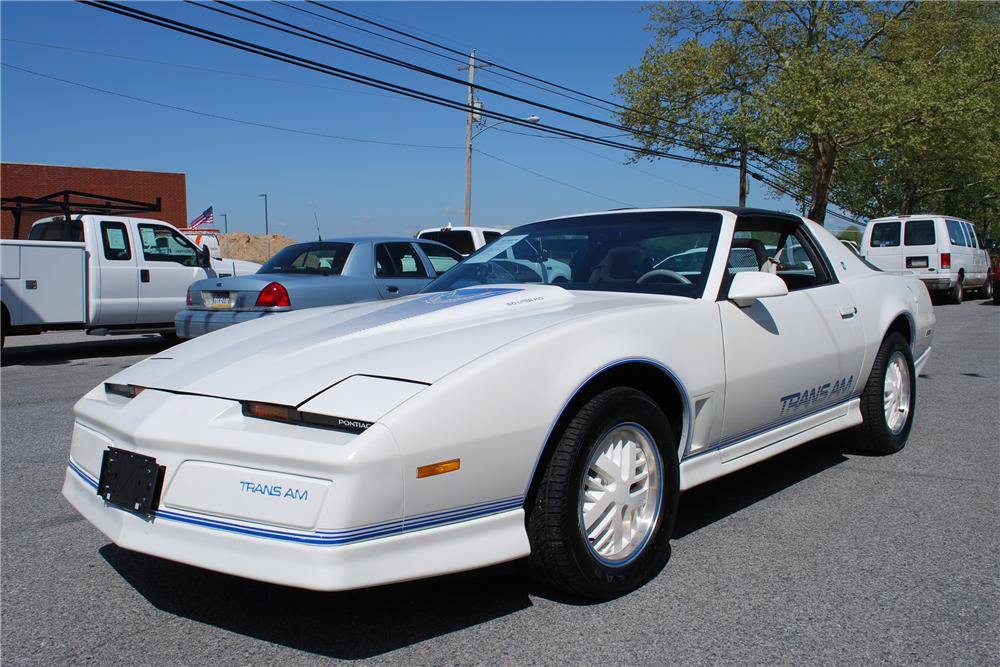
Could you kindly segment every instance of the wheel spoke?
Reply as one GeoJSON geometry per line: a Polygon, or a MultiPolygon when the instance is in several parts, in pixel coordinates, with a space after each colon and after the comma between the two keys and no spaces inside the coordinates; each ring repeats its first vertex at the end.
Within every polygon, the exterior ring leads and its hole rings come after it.
{"type": "Polygon", "coordinates": [[[632,424],[623,424],[610,430],[597,445],[590,458],[580,495],[580,525],[588,545],[599,557],[613,562],[625,560],[643,545],[654,526],[660,509],[659,502],[661,472],[655,444],[644,430],[632,424]]]}

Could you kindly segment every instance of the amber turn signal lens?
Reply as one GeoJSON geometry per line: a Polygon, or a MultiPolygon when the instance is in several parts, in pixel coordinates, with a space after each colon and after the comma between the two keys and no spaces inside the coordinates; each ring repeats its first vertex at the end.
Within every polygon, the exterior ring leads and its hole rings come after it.
{"type": "Polygon", "coordinates": [[[418,467],[416,473],[417,478],[423,478],[459,470],[460,466],[460,459],[454,459],[418,467]]]}
{"type": "Polygon", "coordinates": [[[243,403],[243,411],[244,415],[258,418],[274,420],[289,421],[298,421],[297,411],[293,408],[276,404],[249,402],[243,403]]]}

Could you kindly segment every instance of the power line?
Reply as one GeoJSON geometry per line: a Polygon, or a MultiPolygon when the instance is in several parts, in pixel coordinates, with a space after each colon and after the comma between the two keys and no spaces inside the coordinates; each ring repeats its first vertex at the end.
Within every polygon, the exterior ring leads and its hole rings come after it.
{"type": "MultiPolygon", "coordinates": [[[[515,74],[571,93],[627,111],[631,111],[648,117],[667,122],[666,119],[646,113],[625,105],[561,85],[497,63],[483,59],[483,64],[515,74]]],[[[404,31],[400,31],[385,24],[362,17],[342,9],[334,7],[312,0],[306,0],[311,4],[321,7],[326,10],[350,17],[363,22],[440,49],[462,56],[466,55],[460,51],[404,31]]],[[[728,140],[728,136],[680,123],[671,123],[679,126],[705,135],[728,140]]]]}
{"type": "Polygon", "coordinates": [[[386,98],[396,97],[387,93],[380,93],[363,90],[356,90],[278,78],[173,62],[142,58],[107,52],[89,50],[39,42],[3,37],[2,41],[78,53],[142,63],[158,65],[244,78],[281,83],[357,95],[361,95],[386,98]]]}
{"type": "Polygon", "coordinates": [[[476,153],[500,162],[512,167],[534,175],[538,177],[573,189],[595,197],[634,208],[633,204],[595,193],[585,189],[554,178],[520,165],[478,149],[473,148],[476,153]]]}
{"type": "Polygon", "coordinates": [[[710,197],[717,197],[719,193],[711,193],[680,182],[672,180],[650,171],[642,169],[633,164],[622,163],[617,160],[593,151],[584,148],[573,143],[554,136],[542,135],[497,128],[497,131],[512,134],[536,138],[551,139],[572,149],[585,153],[620,166],[628,168],[651,177],[700,194],[710,197]]]}
{"type": "MultiPolygon", "coordinates": [[[[471,107],[467,104],[458,102],[422,91],[336,67],[257,44],[113,2],[95,2],[91,0],[78,0],[83,4],[147,23],[250,53],[357,83],[446,107],[467,112],[471,107]]],[[[513,124],[541,129],[563,136],[635,152],[704,165],[733,168],[731,164],[643,148],[541,123],[530,124],[518,117],[494,111],[474,109],[485,117],[509,122],[513,124]]]]}
{"type": "MultiPolygon", "coordinates": [[[[309,29],[224,0],[217,0],[216,4],[220,4],[233,10],[278,24],[274,25],[246,16],[242,16],[196,0],[184,0],[203,9],[311,41],[320,43],[358,55],[370,58],[466,87],[492,94],[576,119],[635,134],[643,134],[653,139],[659,139],[658,135],[571,111],[478,84],[471,83],[455,77],[331,37],[309,29]]],[[[730,152],[727,148],[715,146],[700,145],[692,147],[702,151],[705,147],[730,152]]],[[[682,141],[677,141],[681,145],[692,149],[682,141]]],[[[108,2],[104,4],[116,4],[108,2]]]]}
{"type": "Polygon", "coordinates": [[[65,84],[142,103],[210,118],[256,127],[304,135],[351,142],[399,147],[454,150],[462,150],[462,146],[433,145],[386,141],[330,134],[280,126],[202,111],[165,103],[81,83],[42,73],[7,63],[0,63],[4,67],[65,84]]]}
{"type": "MultiPolygon", "coordinates": [[[[7,63],[0,63],[4,67],[38,77],[89,90],[133,101],[209,118],[245,125],[279,131],[336,140],[399,147],[456,150],[463,150],[461,146],[430,145],[383,141],[323,133],[307,130],[285,127],[206,112],[147,99],[49,75],[7,63]]],[[[489,158],[538,177],[598,198],[628,206],[632,204],[603,195],[555,178],[486,152],[475,149],[477,153],[489,158]]]]}

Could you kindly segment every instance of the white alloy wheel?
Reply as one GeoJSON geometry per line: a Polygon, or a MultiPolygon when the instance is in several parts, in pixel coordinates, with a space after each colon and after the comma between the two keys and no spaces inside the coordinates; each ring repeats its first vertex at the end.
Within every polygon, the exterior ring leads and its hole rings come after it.
{"type": "Polygon", "coordinates": [[[902,352],[896,351],[890,359],[886,369],[883,390],[884,406],[886,426],[893,435],[899,434],[907,422],[910,410],[911,394],[911,382],[909,366],[902,352]]]}
{"type": "Polygon", "coordinates": [[[622,423],[612,428],[601,438],[591,454],[583,481],[579,504],[580,527],[586,544],[599,559],[609,564],[618,565],[629,561],[637,552],[641,551],[657,523],[661,507],[662,464],[656,445],[646,430],[634,423],[622,423]]]}

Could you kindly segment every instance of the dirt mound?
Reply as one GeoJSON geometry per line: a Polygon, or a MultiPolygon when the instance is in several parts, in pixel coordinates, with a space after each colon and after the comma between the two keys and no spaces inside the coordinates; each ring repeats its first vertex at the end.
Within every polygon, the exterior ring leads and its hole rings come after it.
{"type": "Polygon", "coordinates": [[[237,259],[263,263],[281,249],[297,242],[286,236],[278,234],[264,235],[251,235],[245,232],[235,232],[227,234],[220,234],[219,238],[222,256],[226,258],[237,259]]]}

